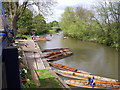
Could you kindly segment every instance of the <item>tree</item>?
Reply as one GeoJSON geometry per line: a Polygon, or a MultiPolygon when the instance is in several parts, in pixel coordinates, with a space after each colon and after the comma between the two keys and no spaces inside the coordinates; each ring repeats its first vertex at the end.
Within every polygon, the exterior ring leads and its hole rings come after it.
{"type": "MultiPolygon", "coordinates": [[[[31,33],[32,32],[32,28],[34,27],[32,26],[33,20],[32,20],[33,19],[33,13],[29,9],[26,8],[25,10],[25,13],[23,13],[23,15],[20,17],[20,19],[17,21],[17,25],[20,31],[22,33],[22,32],[25,32],[23,33],[24,34],[24,33],[31,33]],[[22,28],[23,30],[21,30],[22,28]],[[25,30],[23,31],[23,30],[25,30]]],[[[18,32],[19,32],[19,31],[18,32]]]]}
{"type": "Polygon", "coordinates": [[[95,41],[99,43],[101,43],[110,46],[115,47],[119,47],[118,39],[120,26],[120,15],[119,17],[120,2],[110,2],[105,0],[104,2],[97,3],[96,7],[94,9],[96,10],[89,10],[79,6],[75,8],[69,7],[66,8],[64,13],[61,16],[61,18],[60,25],[62,29],[64,34],[73,37],[78,38],[82,40],[95,41]]]}
{"type": "Polygon", "coordinates": [[[46,15],[51,11],[51,7],[56,3],[52,0],[40,0],[36,2],[34,1],[36,0],[26,0],[26,2],[24,2],[21,4],[20,4],[17,2],[3,2],[3,6],[7,15],[9,16],[11,20],[9,21],[11,21],[10,25],[11,27],[14,31],[15,35],[16,35],[18,27],[17,26],[17,22],[23,14],[24,13],[26,8],[29,7],[33,8],[31,7],[36,6],[38,9],[38,13],[41,13],[46,15]]]}
{"type": "Polygon", "coordinates": [[[94,15],[92,12],[92,11],[86,9],[81,7],[71,8],[73,7],[68,7],[64,10],[66,11],[61,15],[61,20],[60,25],[62,28],[65,35],[67,35],[81,39],[85,38],[84,36],[88,37],[89,35],[89,30],[91,30],[91,24],[92,26],[91,22],[94,15]]]}
{"type": "Polygon", "coordinates": [[[100,40],[98,40],[102,43],[106,43],[105,44],[115,47],[118,47],[118,34],[120,26],[119,23],[120,25],[119,18],[119,11],[120,3],[118,2],[112,2],[104,0],[104,2],[100,2],[96,8],[97,12],[97,14],[99,17],[99,22],[101,25],[103,29],[102,31],[104,31],[104,34],[99,37],[100,40]]]}
{"type": "Polygon", "coordinates": [[[33,25],[34,29],[37,34],[41,34],[47,32],[46,28],[44,27],[46,27],[46,23],[43,16],[40,14],[38,14],[38,15],[34,17],[33,21],[33,25]]]}
{"type": "Polygon", "coordinates": [[[59,27],[59,23],[56,21],[52,21],[51,23],[50,21],[50,26],[53,27],[59,27]]]}

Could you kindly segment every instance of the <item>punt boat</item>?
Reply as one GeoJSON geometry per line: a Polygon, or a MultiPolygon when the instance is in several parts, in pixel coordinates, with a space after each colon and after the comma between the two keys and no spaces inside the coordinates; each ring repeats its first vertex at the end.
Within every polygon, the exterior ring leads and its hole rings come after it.
{"type": "Polygon", "coordinates": [[[91,74],[91,73],[81,70],[75,68],[69,67],[64,65],[51,62],[52,63],[49,63],[51,66],[61,69],[74,72],[86,74],[91,74]]]}
{"type": "Polygon", "coordinates": [[[64,50],[56,51],[48,53],[43,57],[47,58],[54,55],[59,54],[66,52],[71,52],[69,50],[65,49],[64,50]]]}
{"type": "Polygon", "coordinates": [[[48,61],[58,60],[69,56],[72,55],[72,52],[64,52],[66,53],[62,53],[51,57],[48,57],[48,61]]]}
{"type": "MultiPolygon", "coordinates": [[[[120,82],[107,82],[99,81],[95,81],[95,87],[93,88],[100,88],[103,89],[101,88],[106,89],[120,89],[120,82]]],[[[88,86],[88,81],[78,80],[64,80],[65,83],[69,85],[80,87],[88,88],[92,88],[89,84],[88,86]]]]}
{"type": "Polygon", "coordinates": [[[42,50],[42,52],[46,52],[59,50],[70,49],[68,48],[56,48],[52,49],[46,49],[42,50]]]}
{"type": "Polygon", "coordinates": [[[69,71],[59,70],[55,70],[56,73],[61,75],[64,76],[72,78],[81,79],[83,79],[87,80],[88,78],[92,78],[94,76],[95,81],[96,80],[103,81],[112,82],[116,82],[117,80],[109,78],[99,76],[91,75],[90,75],[79,73],[69,71]]]}

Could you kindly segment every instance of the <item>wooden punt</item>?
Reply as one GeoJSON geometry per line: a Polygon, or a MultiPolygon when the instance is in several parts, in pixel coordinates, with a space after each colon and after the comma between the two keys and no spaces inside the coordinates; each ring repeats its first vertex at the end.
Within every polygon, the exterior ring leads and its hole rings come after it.
{"type": "Polygon", "coordinates": [[[65,49],[64,50],[56,51],[48,53],[43,57],[47,58],[54,55],[59,54],[66,52],[71,52],[69,50],[65,49]]]}
{"type": "Polygon", "coordinates": [[[46,36],[44,35],[36,35],[40,37],[46,36]]]}
{"type": "Polygon", "coordinates": [[[50,57],[48,57],[48,59],[53,60],[59,59],[72,55],[72,52],[68,52],[64,53],[61,53],[61,54],[50,57]]]}
{"type": "Polygon", "coordinates": [[[51,66],[61,69],[74,72],[86,74],[91,74],[91,73],[81,70],[74,68],[62,65],[63,64],[51,63],[53,62],[49,63],[51,66]]]}
{"type": "MultiPolygon", "coordinates": [[[[95,87],[94,88],[100,88],[103,89],[101,88],[106,89],[120,89],[120,82],[105,82],[99,81],[95,81],[95,87]]],[[[64,80],[65,83],[69,85],[80,87],[88,88],[92,88],[91,86],[87,84],[88,82],[89,81],[77,80],[64,80]]]]}
{"type": "Polygon", "coordinates": [[[56,48],[52,49],[46,49],[42,50],[42,52],[46,52],[59,50],[70,49],[68,48],[56,48]]]}
{"type": "Polygon", "coordinates": [[[83,79],[87,80],[88,78],[92,78],[94,76],[95,80],[103,81],[112,82],[116,82],[117,80],[109,78],[97,76],[93,75],[90,75],[79,73],[68,71],[59,70],[55,70],[55,72],[61,75],[68,77],[79,79],[83,79]]]}
{"type": "Polygon", "coordinates": [[[51,41],[49,39],[42,37],[36,37],[35,40],[38,41],[51,41]]]}

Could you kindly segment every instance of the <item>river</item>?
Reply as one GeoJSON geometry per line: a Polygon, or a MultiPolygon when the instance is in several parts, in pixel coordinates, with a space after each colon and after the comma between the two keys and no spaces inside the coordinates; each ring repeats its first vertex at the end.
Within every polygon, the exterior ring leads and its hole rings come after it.
{"type": "Polygon", "coordinates": [[[70,49],[73,53],[73,55],[69,57],[56,61],[53,62],[61,64],[68,66],[79,69],[90,72],[91,73],[95,75],[97,75],[111,78],[116,79],[118,79],[118,53],[114,48],[108,47],[107,46],[96,43],[83,41],[77,40],[72,38],[64,39],[62,35],[62,34],[58,33],[60,34],[53,34],[52,36],[48,35],[45,36],[50,39],[52,40],[50,41],[44,41],[38,42],[39,45],[41,49],[56,48],[66,47],[70,48],[70,49]]]}

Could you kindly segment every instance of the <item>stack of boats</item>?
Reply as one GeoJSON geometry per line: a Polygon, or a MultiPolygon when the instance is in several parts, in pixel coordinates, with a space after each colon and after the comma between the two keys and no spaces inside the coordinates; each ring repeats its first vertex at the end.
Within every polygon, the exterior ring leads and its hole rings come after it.
{"type": "Polygon", "coordinates": [[[57,48],[53,49],[46,49],[41,52],[49,52],[45,54],[44,53],[44,58],[47,58],[48,61],[57,60],[67,57],[73,54],[72,53],[69,49],[68,51],[68,48],[57,48]]]}
{"type": "Polygon", "coordinates": [[[51,66],[61,69],[64,69],[62,70],[54,70],[55,72],[56,73],[63,76],[67,77],[74,78],[74,80],[64,80],[64,81],[66,84],[79,87],[92,88],[91,86],[87,84],[88,82],[88,78],[90,78],[94,76],[95,82],[95,87],[93,88],[97,88],[110,89],[120,89],[120,82],[117,82],[118,80],[113,79],[99,76],[93,75],[90,73],[85,71],[70,67],[55,63],[51,63],[53,62],[49,63],[51,66]],[[79,79],[80,80],[75,80],[75,79],[79,79]]]}

